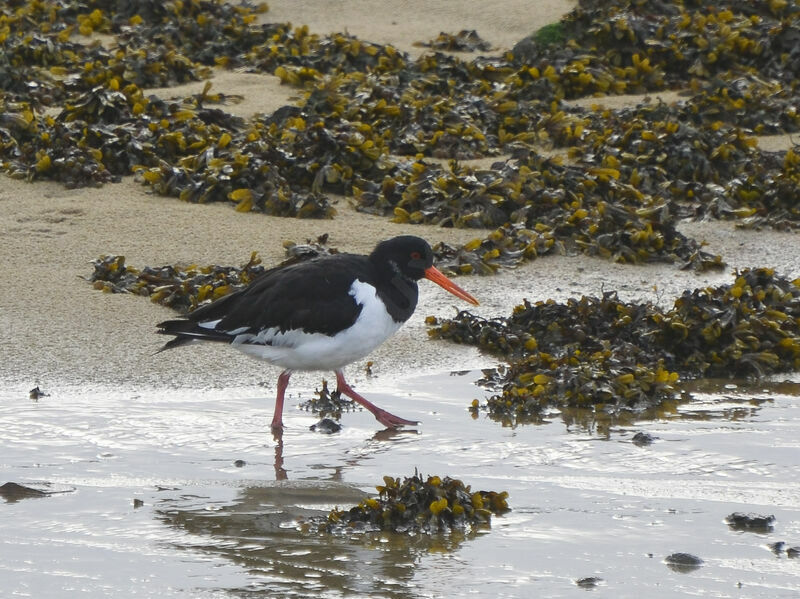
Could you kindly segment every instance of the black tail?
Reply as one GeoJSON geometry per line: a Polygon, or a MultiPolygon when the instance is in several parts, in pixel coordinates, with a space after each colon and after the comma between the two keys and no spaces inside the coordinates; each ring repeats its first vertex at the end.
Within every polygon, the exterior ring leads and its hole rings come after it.
{"type": "Polygon", "coordinates": [[[196,322],[190,320],[180,319],[163,321],[157,325],[159,334],[174,335],[175,337],[164,344],[156,353],[191,343],[191,342],[201,340],[223,342],[231,342],[231,336],[223,332],[205,328],[199,327],[196,322]]]}
{"type": "MultiPolygon", "coordinates": [[[[156,354],[166,350],[181,346],[189,343],[194,340],[192,337],[180,336],[172,339],[167,342],[160,348],[154,353],[156,354]]],[[[159,333],[163,333],[165,331],[159,331],[159,333]]]]}

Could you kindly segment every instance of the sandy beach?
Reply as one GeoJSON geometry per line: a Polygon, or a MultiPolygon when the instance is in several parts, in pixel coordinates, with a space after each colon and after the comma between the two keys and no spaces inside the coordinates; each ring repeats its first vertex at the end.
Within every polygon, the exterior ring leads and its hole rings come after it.
{"type": "MultiPolygon", "coordinates": [[[[144,299],[98,293],[83,279],[93,271],[90,261],[104,254],[123,254],[131,266],[174,264],[242,264],[257,250],[267,265],[282,260],[284,240],[300,242],[328,232],[331,246],[350,252],[368,252],[379,239],[411,232],[434,242],[463,243],[486,232],[390,223],[388,219],[356,212],[344,197],[337,198],[335,219],[321,221],[277,218],[255,213],[240,214],[226,204],[196,205],[154,195],[131,177],[105,187],[70,190],[51,182],[28,183],[4,177],[0,195],[0,230],[4,240],[0,260],[0,330],[3,336],[0,380],[20,390],[38,385],[53,391],[62,385],[115,384],[213,386],[252,385],[275,377],[269,368],[215,348],[199,348],[152,357],[161,340],[154,333],[154,325],[171,312],[144,299]]],[[[393,44],[413,54],[423,50],[413,43],[433,38],[442,30],[474,29],[498,50],[509,49],[524,35],[554,21],[571,8],[570,2],[538,2],[534,11],[527,2],[504,2],[502,7],[480,3],[442,2],[433,7],[424,2],[358,2],[273,2],[261,19],[306,24],[316,33],[343,31],[377,42],[393,44]]],[[[481,315],[500,316],[525,297],[535,299],[600,291],[597,282],[649,300],[656,281],[664,298],[709,279],[724,280],[727,274],[698,277],[669,266],[626,268],[600,260],[561,257],[544,259],[490,279],[472,277],[462,283],[482,299],[481,315]]],[[[410,367],[413,371],[473,367],[492,363],[472,349],[428,341],[422,321],[426,314],[452,315],[453,299],[423,284],[421,307],[398,336],[375,354],[377,376],[395,377],[410,367]]],[[[796,275],[796,235],[771,232],[736,232],[730,223],[687,223],[688,234],[710,241],[708,250],[722,254],[732,267],[768,265],[796,275]]],[[[292,101],[296,91],[273,76],[217,70],[212,89],[245,97],[243,101],[225,108],[243,117],[270,112],[292,101]]],[[[151,92],[170,98],[200,92],[204,81],[151,92]]],[[[581,100],[613,106],[636,104],[640,97],[622,97],[581,100]]],[[[788,136],[768,139],[771,149],[787,145],[788,136]]],[[[665,101],[677,99],[676,94],[665,94],[665,101]]]]}
{"type": "MultiPolygon", "coordinates": [[[[283,259],[283,240],[303,241],[328,232],[331,246],[343,251],[368,253],[378,240],[409,232],[435,241],[464,242],[479,235],[481,231],[392,224],[387,219],[358,213],[339,197],[335,219],[322,221],[274,218],[255,213],[241,214],[224,205],[194,205],[154,195],[130,176],[121,183],[95,188],[70,190],[50,182],[28,183],[4,177],[0,195],[0,230],[4,239],[0,259],[0,329],[4,338],[0,360],[0,380],[20,390],[38,385],[53,391],[62,385],[134,384],[207,386],[250,385],[275,378],[270,369],[229,352],[223,359],[217,352],[191,351],[153,358],[161,340],[154,333],[154,325],[171,312],[144,299],[98,293],[83,278],[92,272],[90,261],[104,254],[123,254],[131,266],[183,263],[238,265],[245,262],[257,250],[267,265],[283,259]]],[[[572,4],[554,1],[542,3],[532,12],[527,2],[505,2],[502,10],[473,2],[466,11],[462,2],[439,2],[434,8],[423,2],[359,2],[272,2],[261,20],[305,24],[318,34],[344,31],[377,42],[396,44],[400,49],[416,54],[423,51],[413,43],[433,39],[441,30],[475,29],[497,49],[509,49],[519,38],[560,17],[572,4]]],[[[413,322],[375,360],[392,358],[392,364],[375,368],[378,373],[400,372],[402,364],[416,368],[463,365],[463,357],[448,359],[427,342],[420,318],[450,305],[450,299],[425,287],[422,306],[413,322]]],[[[277,77],[219,70],[213,80],[213,91],[243,95],[244,101],[225,108],[242,117],[271,112],[292,101],[297,91],[282,85],[277,77]]],[[[169,99],[201,91],[204,81],[179,87],[147,90],[169,99]]],[[[475,355],[471,349],[451,353],[475,355]]]]}
{"type": "MultiPolygon", "coordinates": [[[[385,432],[366,410],[345,412],[336,435],[314,430],[320,415],[299,407],[331,373],[298,373],[291,379],[281,439],[268,432],[278,371],[227,347],[201,344],[155,355],[164,340],[155,324],[176,314],[144,297],[99,292],[86,280],[100,255],[124,255],[130,267],[188,264],[243,265],[255,250],[267,266],[284,260],[284,241],[303,242],[328,233],[331,248],[365,254],[381,239],[406,233],[458,245],[489,232],[405,224],[355,211],[347,197],[332,197],[337,214],[331,220],[303,220],[237,212],[225,203],[193,204],[155,195],[132,177],[98,188],[69,189],[48,181],[29,183],[0,175],[0,465],[6,477],[39,498],[2,497],[0,504],[0,596],[41,597],[224,599],[251,597],[332,597],[397,599],[577,597],[595,588],[603,596],[797,597],[800,592],[800,550],[799,381],[797,373],[751,381],[702,381],[688,402],[671,401],[654,413],[608,414],[603,406],[548,411],[542,423],[509,425],[468,406],[491,393],[475,382],[499,360],[474,348],[428,339],[425,316],[451,316],[468,305],[423,280],[417,311],[400,332],[372,354],[372,375],[365,372],[366,359],[345,369],[349,383],[373,402],[420,425],[385,432]],[[309,533],[303,524],[374,495],[387,476],[406,477],[415,473],[462,480],[473,489],[507,491],[511,512],[494,516],[490,528],[437,535],[375,532],[334,535],[309,533]],[[724,519],[734,512],[774,515],[775,529],[756,532],[731,528],[724,519]],[[668,556],[689,554],[702,565],[682,569],[667,561],[668,556]],[[49,395],[34,402],[27,392],[37,386],[49,395]]],[[[670,264],[627,265],[585,256],[551,255],[490,276],[461,276],[457,282],[482,302],[473,312],[487,318],[504,316],[523,300],[557,300],[616,291],[622,301],[650,301],[667,308],[684,290],[729,283],[733,269],[768,266],[789,277],[800,277],[800,239],[796,233],[737,229],[733,222],[682,222],[678,229],[727,261],[725,270],[698,274],[670,264]]],[[[571,9],[572,1],[539,1],[274,1],[260,21],[293,22],[321,35],[346,31],[364,40],[392,44],[415,57],[426,50],[415,43],[472,28],[499,53],[571,9]]],[[[211,90],[244,97],[224,109],[244,118],[271,112],[297,99],[297,91],[272,75],[216,70],[211,90]]],[[[168,100],[202,92],[205,81],[148,91],[168,100]]],[[[578,99],[582,105],[636,106],[641,95],[578,99]]],[[[759,138],[762,149],[779,150],[792,146],[791,135],[759,138]]],[[[679,90],[650,96],[676,102],[679,90]]]]}

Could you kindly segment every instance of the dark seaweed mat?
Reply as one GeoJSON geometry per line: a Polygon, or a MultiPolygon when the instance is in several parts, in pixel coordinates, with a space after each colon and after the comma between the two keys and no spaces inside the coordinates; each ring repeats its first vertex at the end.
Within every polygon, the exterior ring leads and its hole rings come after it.
{"type": "Polygon", "coordinates": [[[212,301],[244,287],[267,269],[260,265],[260,260],[254,251],[250,261],[241,268],[220,266],[172,265],[139,269],[126,265],[124,255],[104,256],[93,261],[94,271],[89,279],[97,290],[115,293],[131,293],[150,297],[151,301],[173,308],[182,313],[187,313],[206,301],[212,301]]]}
{"type": "MultiPolygon", "coordinates": [[[[112,293],[129,293],[150,297],[151,301],[170,307],[184,314],[193,310],[203,303],[208,303],[244,287],[268,270],[254,251],[248,261],[240,267],[213,265],[167,265],[156,267],[147,266],[141,269],[126,265],[124,255],[106,255],[92,261],[95,270],[88,278],[96,289],[112,293]]],[[[289,242],[284,243],[287,258],[274,268],[279,268],[326,254],[334,254],[339,250],[327,246],[328,234],[323,234],[315,240],[309,240],[304,244],[289,242]]],[[[326,386],[322,392],[328,392],[326,386]]]]}
{"type": "Polygon", "coordinates": [[[418,472],[411,477],[395,478],[384,476],[384,484],[376,487],[379,493],[378,497],[367,498],[349,510],[334,509],[324,518],[313,520],[308,528],[324,532],[342,534],[357,532],[384,531],[431,534],[455,531],[471,531],[488,528],[493,514],[498,515],[508,511],[507,492],[481,491],[474,492],[460,480],[448,477],[430,476],[423,478],[418,472]]]}
{"type": "MultiPolygon", "coordinates": [[[[404,222],[431,221],[447,226],[499,227],[485,239],[462,248],[461,258],[472,267],[466,270],[453,265],[454,272],[489,271],[503,260],[514,262],[555,251],[596,255],[627,263],[669,262],[698,270],[723,267],[722,259],[702,250],[699,243],[684,236],[676,230],[676,214],[682,210],[673,200],[655,203],[632,185],[623,183],[617,168],[567,165],[521,149],[513,160],[494,164],[491,169],[465,169],[460,172],[455,164],[451,175],[425,169],[410,184],[395,210],[396,220],[404,222]],[[435,208],[428,208],[431,198],[436,198],[435,208]]],[[[441,247],[442,254],[456,259],[458,252],[441,247]]]]}
{"type": "MultiPolygon", "coordinates": [[[[743,227],[771,226],[782,229],[797,228],[800,215],[797,192],[800,181],[800,159],[795,151],[772,153],[758,150],[755,139],[746,133],[746,129],[724,125],[722,119],[705,126],[705,120],[717,117],[735,119],[744,114],[759,120],[761,131],[797,130],[799,112],[795,106],[783,113],[767,116],[764,105],[748,106],[738,103],[729,88],[738,86],[740,92],[762,97],[776,90],[751,77],[741,77],[729,85],[715,89],[717,104],[708,107],[709,96],[701,94],[674,105],[655,103],[610,112],[598,111],[584,113],[566,137],[561,139],[564,144],[578,143],[581,147],[569,151],[582,159],[582,164],[613,169],[618,183],[634,188],[645,210],[657,209],[659,205],[669,207],[672,221],[677,217],[708,217],[736,220],[743,227]],[[791,113],[794,120],[778,123],[786,113],[791,113]]],[[[790,102],[798,106],[797,97],[790,102]]]]}
{"type": "Polygon", "coordinates": [[[317,36],[303,27],[254,21],[261,8],[213,1],[164,4],[141,1],[121,7],[109,0],[0,7],[8,27],[0,37],[0,154],[5,169],[15,177],[56,179],[70,186],[103,184],[135,171],[154,191],[192,201],[229,201],[241,210],[289,216],[330,217],[334,212],[324,192],[351,193],[358,208],[404,221],[496,228],[495,233],[468,248],[441,248],[442,255],[455,256],[453,272],[486,272],[552,251],[580,251],[626,262],[671,261],[700,270],[722,265],[674,230],[680,216],[733,218],[747,226],[797,227],[798,158],[792,151],[776,156],[757,150],[748,134],[797,130],[800,121],[797,88],[800,12],[796,2],[757,3],[734,1],[709,6],[693,2],[582,2],[559,25],[567,42],[539,44],[530,37],[506,55],[465,60],[434,51],[414,61],[398,50],[340,34],[317,36]],[[141,92],[143,86],[168,85],[208,77],[212,65],[266,71],[303,90],[300,104],[247,123],[209,105],[230,101],[219,93],[168,102],[141,92]],[[591,94],[654,91],[688,84],[695,95],[683,104],[589,113],[559,101],[591,94]],[[505,169],[446,168],[402,155],[462,159],[516,151],[505,169]],[[544,166],[529,147],[543,141],[570,148],[575,167],[544,166]],[[79,43],[78,32],[115,34],[117,48],[79,43]],[[65,104],[57,119],[38,112],[39,106],[65,104]]]}
{"type": "Polygon", "coordinates": [[[428,318],[431,336],[473,345],[507,358],[509,366],[490,372],[480,383],[497,392],[482,406],[474,401],[473,410],[484,409],[494,418],[508,424],[538,421],[553,408],[585,408],[614,416],[628,412],[640,413],[677,397],[680,380],[703,377],[742,377],[759,378],[769,374],[800,370],[800,279],[790,281],[767,268],[738,271],[732,284],[687,291],[666,311],[650,303],[623,303],[612,291],[600,297],[583,297],[562,303],[551,301],[517,305],[511,316],[486,320],[463,310],[453,319],[428,318]]]}

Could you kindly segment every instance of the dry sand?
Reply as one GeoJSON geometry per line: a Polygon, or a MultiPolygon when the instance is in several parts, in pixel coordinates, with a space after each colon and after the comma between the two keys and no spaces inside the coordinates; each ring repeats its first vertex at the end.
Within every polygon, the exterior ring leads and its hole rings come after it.
{"type": "Polygon", "coordinates": [[[262,20],[273,22],[290,22],[296,25],[308,24],[310,31],[319,33],[346,32],[363,40],[390,44],[414,56],[421,55],[426,50],[414,44],[418,42],[428,42],[441,32],[456,33],[462,30],[474,30],[497,50],[508,50],[524,37],[546,25],[557,21],[577,3],[569,0],[541,0],[534,2],[523,0],[505,0],[498,2],[484,2],[456,0],[441,0],[434,2],[419,0],[385,2],[381,0],[300,0],[289,2],[269,2],[270,8],[262,20]]]}
{"type": "MultiPolygon", "coordinates": [[[[91,274],[90,260],[104,254],[123,254],[133,266],[176,263],[241,264],[257,249],[267,264],[283,259],[282,240],[302,241],[329,232],[331,245],[343,251],[368,252],[379,239],[411,232],[433,241],[463,242],[480,235],[480,231],[393,224],[386,219],[357,213],[341,197],[334,220],[310,221],[238,213],[226,205],[195,205],[153,195],[131,179],[99,189],[68,190],[47,181],[31,184],[3,177],[0,192],[0,335],[0,381],[20,395],[37,384],[54,394],[69,386],[105,389],[120,386],[185,387],[189,388],[236,387],[238,392],[272,394],[277,371],[227,348],[199,346],[153,356],[163,339],[154,334],[156,323],[174,313],[143,298],[99,293],[81,277],[91,274]]],[[[345,30],[366,40],[388,42],[413,53],[422,51],[412,43],[434,37],[441,31],[474,30],[499,49],[509,48],[522,36],[558,19],[572,4],[561,2],[435,2],[272,2],[267,19],[308,25],[319,34],[345,30]]],[[[630,267],[582,257],[552,257],[494,277],[465,278],[460,283],[482,300],[481,315],[502,315],[522,299],[560,298],[614,288],[625,298],[667,298],[685,288],[727,280],[727,274],[699,276],[677,270],[674,266],[630,267]]],[[[376,380],[364,381],[363,364],[353,365],[350,370],[365,387],[410,371],[464,369],[492,365],[496,360],[479,355],[475,349],[427,340],[422,320],[426,314],[450,315],[458,300],[423,281],[420,309],[410,322],[374,355],[376,380]]],[[[772,266],[797,277],[798,236],[784,233],[737,232],[726,223],[687,224],[693,234],[709,240],[711,251],[722,253],[732,266],[772,266]]],[[[242,116],[273,110],[291,100],[294,92],[271,76],[221,72],[216,75],[214,90],[246,97],[231,109],[242,116]]],[[[160,91],[166,96],[198,92],[203,83],[160,91]]],[[[321,375],[306,375],[294,387],[308,390],[318,383],[321,375]]]]}

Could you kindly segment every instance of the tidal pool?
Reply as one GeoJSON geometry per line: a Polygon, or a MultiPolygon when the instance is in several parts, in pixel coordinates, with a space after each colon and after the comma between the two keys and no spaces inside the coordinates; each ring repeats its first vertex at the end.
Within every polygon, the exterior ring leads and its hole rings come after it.
{"type": "Polygon", "coordinates": [[[17,597],[533,597],[634,596],[793,597],[800,595],[800,560],[786,550],[800,545],[800,384],[763,382],[754,387],[719,384],[694,390],[695,400],[657,418],[596,426],[574,415],[553,413],[545,424],[504,427],[481,414],[474,419],[467,406],[486,392],[474,385],[480,371],[421,375],[403,383],[362,384],[359,389],[380,406],[422,423],[414,430],[386,433],[366,411],[345,413],[341,432],[329,436],[308,430],[318,418],[296,408],[314,389],[299,387],[286,405],[284,438],[277,444],[268,431],[273,397],[262,388],[176,390],[82,387],[46,389],[51,395],[30,401],[27,388],[8,386],[0,390],[0,485],[8,481],[54,493],[46,497],[0,500],[0,596],[17,597]],[[509,492],[510,513],[493,518],[491,529],[474,534],[431,537],[372,533],[349,537],[302,533],[297,523],[333,508],[354,505],[387,476],[412,476],[416,467],[423,474],[457,477],[473,488],[509,492]],[[772,532],[734,531],[724,519],[736,511],[776,516],[772,532]],[[680,568],[664,560],[677,552],[701,558],[700,567],[680,568]],[[637,432],[650,434],[651,444],[633,443],[637,432]]]}

